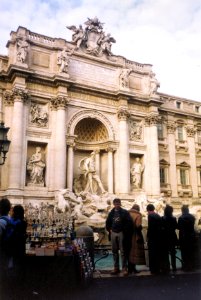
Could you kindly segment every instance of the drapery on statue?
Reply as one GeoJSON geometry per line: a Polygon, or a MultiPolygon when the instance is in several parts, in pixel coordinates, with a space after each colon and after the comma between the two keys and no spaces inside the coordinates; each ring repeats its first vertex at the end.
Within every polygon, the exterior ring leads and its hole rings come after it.
{"type": "Polygon", "coordinates": [[[141,162],[140,163],[140,159],[141,158],[137,157],[131,168],[131,182],[133,186],[133,187],[138,189],[141,188],[142,180],[142,173],[144,169],[144,168],[141,162]]]}
{"type": "Polygon", "coordinates": [[[150,77],[150,95],[156,94],[157,91],[160,86],[160,85],[159,81],[155,78],[155,73],[151,72],[150,77]]]}
{"type": "Polygon", "coordinates": [[[34,184],[44,184],[44,176],[43,172],[45,167],[45,164],[43,160],[42,159],[41,147],[36,147],[36,151],[31,157],[29,160],[27,165],[27,169],[30,173],[30,182],[34,184]]]}
{"type": "Polygon", "coordinates": [[[133,69],[123,68],[120,73],[119,78],[120,82],[120,86],[124,88],[127,87],[129,87],[129,75],[131,74],[132,70],[133,69]]]}
{"type": "Polygon", "coordinates": [[[82,25],[79,25],[79,28],[78,28],[74,25],[70,26],[66,26],[66,28],[68,28],[70,30],[74,31],[73,35],[72,33],[72,42],[76,44],[76,48],[75,48],[76,50],[79,49],[80,46],[84,38],[85,33],[84,32],[83,27],[82,29],[82,25]]]}
{"type": "Polygon", "coordinates": [[[26,58],[27,56],[28,48],[29,44],[27,42],[25,37],[19,37],[21,38],[17,38],[17,61],[22,62],[20,63],[25,63],[26,58]]]}
{"type": "Polygon", "coordinates": [[[60,66],[59,71],[61,72],[68,73],[68,68],[70,56],[71,56],[74,50],[75,49],[68,49],[67,47],[63,47],[65,48],[59,53],[57,60],[57,64],[60,66]]]}
{"type": "Polygon", "coordinates": [[[100,45],[102,51],[105,51],[110,57],[112,54],[111,49],[112,43],[116,43],[116,41],[113,37],[112,38],[110,33],[109,32],[106,36],[104,32],[103,33],[102,31],[101,36],[97,43],[100,45]]]}
{"type": "Polygon", "coordinates": [[[92,194],[96,194],[97,188],[97,187],[100,188],[102,194],[106,192],[101,181],[99,177],[96,173],[95,164],[95,152],[93,151],[90,155],[90,156],[85,158],[80,161],[79,166],[82,171],[83,171],[84,175],[86,178],[87,182],[85,187],[84,192],[91,192],[92,194]]]}

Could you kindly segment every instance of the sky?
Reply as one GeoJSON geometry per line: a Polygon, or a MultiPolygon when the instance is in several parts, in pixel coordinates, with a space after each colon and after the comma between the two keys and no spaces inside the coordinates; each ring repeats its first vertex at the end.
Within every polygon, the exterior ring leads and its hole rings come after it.
{"type": "Polygon", "coordinates": [[[153,70],[160,85],[159,92],[201,102],[201,0],[30,0],[0,0],[0,54],[7,55],[7,51],[6,44],[10,37],[10,31],[16,31],[19,26],[25,27],[31,31],[51,37],[61,38],[71,41],[72,31],[68,30],[65,26],[84,24],[88,17],[93,19],[96,15],[100,21],[104,23],[104,29],[105,33],[109,33],[115,38],[116,42],[112,46],[112,51],[114,55],[121,55],[128,59],[136,62],[149,64],[153,65],[153,70]]]}

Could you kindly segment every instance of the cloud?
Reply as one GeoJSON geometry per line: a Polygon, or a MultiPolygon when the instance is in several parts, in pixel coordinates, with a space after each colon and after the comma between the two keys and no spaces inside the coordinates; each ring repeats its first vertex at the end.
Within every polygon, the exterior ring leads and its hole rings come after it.
{"type": "Polygon", "coordinates": [[[99,1],[95,0],[36,0],[32,1],[12,0],[0,0],[0,7],[1,16],[0,21],[0,54],[7,54],[6,44],[9,39],[9,35],[12,30],[16,30],[20,25],[32,31],[52,37],[60,37],[71,41],[72,32],[66,29],[66,25],[77,25],[82,24],[86,21],[88,17],[92,18],[96,16],[104,23],[104,28],[105,32],[110,33],[116,40],[116,44],[113,45],[112,50],[114,54],[123,56],[131,60],[143,63],[152,64],[157,77],[161,84],[159,91],[173,95],[201,101],[201,88],[199,83],[201,76],[201,4],[200,0],[123,0],[103,0],[99,1]]]}

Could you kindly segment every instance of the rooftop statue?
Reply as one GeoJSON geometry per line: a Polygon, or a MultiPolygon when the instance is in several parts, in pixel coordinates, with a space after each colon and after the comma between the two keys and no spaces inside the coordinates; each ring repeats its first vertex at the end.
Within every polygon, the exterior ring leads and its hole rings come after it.
{"type": "Polygon", "coordinates": [[[84,29],[83,28],[80,24],[78,29],[75,25],[70,26],[66,26],[68,29],[73,31],[74,32],[72,36],[72,43],[76,44],[76,46],[75,50],[81,49],[87,53],[96,56],[100,57],[104,55],[105,54],[107,58],[112,56],[111,48],[113,43],[117,42],[116,41],[111,35],[110,33],[106,34],[103,30],[103,24],[105,23],[101,23],[97,17],[96,17],[92,19],[88,18],[88,19],[84,24],[86,25],[84,29]]]}
{"type": "Polygon", "coordinates": [[[74,31],[74,33],[72,35],[72,42],[76,44],[76,48],[75,48],[76,50],[79,49],[79,48],[81,44],[84,39],[85,34],[81,24],[78,29],[77,27],[73,25],[71,26],[66,26],[68,29],[74,31]]]}
{"type": "Polygon", "coordinates": [[[157,91],[160,86],[160,84],[156,78],[155,77],[155,73],[151,72],[150,77],[150,95],[152,95],[156,94],[157,91]]]}
{"type": "Polygon", "coordinates": [[[27,57],[28,49],[29,44],[27,42],[25,37],[18,37],[17,40],[17,61],[21,63],[25,63],[27,57]]]}

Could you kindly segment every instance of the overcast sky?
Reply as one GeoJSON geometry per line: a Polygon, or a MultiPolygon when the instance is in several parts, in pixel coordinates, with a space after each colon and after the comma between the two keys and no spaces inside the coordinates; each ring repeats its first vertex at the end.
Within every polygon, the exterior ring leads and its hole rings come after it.
{"type": "Polygon", "coordinates": [[[84,24],[88,17],[91,18],[98,17],[100,21],[104,23],[104,29],[105,33],[110,33],[116,39],[116,43],[112,47],[112,52],[116,55],[121,55],[131,60],[141,63],[153,64],[153,69],[161,86],[158,91],[164,93],[189,99],[196,100],[201,102],[201,0],[29,0],[0,0],[0,54],[6,55],[7,51],[6,44],[9,39],[11,31],[16,31],[19,25],[25,27],[31,31],[53,37],[61,37],[71,42],[72,31],[68,30],[65,26],[84,24]]]}

